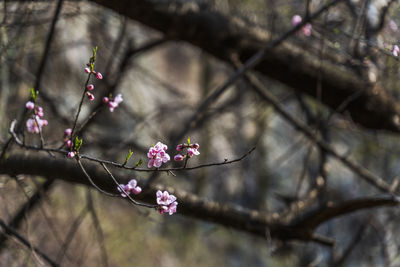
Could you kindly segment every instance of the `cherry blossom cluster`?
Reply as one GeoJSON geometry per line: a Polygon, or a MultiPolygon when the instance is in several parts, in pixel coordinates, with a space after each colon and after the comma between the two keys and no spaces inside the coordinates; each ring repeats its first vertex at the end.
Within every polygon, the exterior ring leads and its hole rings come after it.
{"type": "Polygon", "coordinates": [[[48,124],[48,121],[42,118],[44,115],[43,108],[39,106],[35,106],[35,102],[29,101],[25,105],[28,110],[32,110],[33,114],[31,118],[29,118],[26,122],[26,127],[29,133],[35,133],[39,134],[42,130],[42,127],[48,124]]]}
{"type": "Polygon", "coordinates": [[[177,208],[178,202],[176,201],[177,199],[174,195],[170,194],[166,191],[163,192],[159,190],[156,193],[158,207],[158,211],[160,214],[164,214],[167,213],[170,215],[171,215],[177,212],[177,208]]]}
{"type": "Polygon", "coordinates": [[[189,158],[190,158],[195,155],[199,155],[201,153],[198,151],[199,145],[198,143],[190,144],[190,142],[188,139],[188,143],[182,144],[177,145],[176,150],[181,152],[185,150],[183,149],[187,149],[187,151],[185,155],[179,154],[175,155],[174,158],[175,161],[181,161],[188,157],[189,158]]]}
{"type": "Polygon", "coordinates": [[[129,196],[130,193],[134,193],[132,194],[136,195],[140,193],[141,193],[142,189],[137,185],[137,181],[135,179],[131,179],[126,185],[122,184],[118,187],[117,188],[119,192],[120,192],[122,197],[127,197],[126,192],[129,196]],[[123,190],[120,189],[122,188],[123,190]]]}
{"type": "Polygon", "coordinates": [[[166,153],[166,151],[168,147],[164,144],[160,142],[157,143],[157,144],[149,148],[149,150],[147,154],[148,159],[149,157],[148,168],[152,168],[153,166],[157,168],[161,167],[162,163],[166,163],[170,160],[170,156],[166,153]]]}
{"type": "Polygon", "coordinates": [[[111,97],[103,97],[103,103],[109,104],[108,105],[110,112],[113,112],[116,107],[122,102],[123,102],[123,99],[121,94],[119,94],[114,97],[115,98],[111,97]]]}
{"type": "MultiPolygon", "coordinates": [[[[177,199],[174,195],[170,194],[166,191],[163,192],[159,190],[156,193],[156,201],[158,205],[157,209],[160,214],[164,214],[167,213],[171,215],[177,212],[177,208],[178,202],[176,201],[177,199]]],[[[120,184],[117,188],[120,193],[122,197],[126,197],[132,193],[136,195],[142,192],[142,190],[135,179],[131,179],[126,185],[124,184],[120,184]]]]}
{"type": "MultiPolygon", "coordinates": [[[[302,27],[301,32],[306,36],[311,36],[312,26],[309,22],[302,27]]],[[[302,21],[302,17],[299,15],[294,15],[292,18],[292,25],[295,26],[301,23],[302,21]]]]}

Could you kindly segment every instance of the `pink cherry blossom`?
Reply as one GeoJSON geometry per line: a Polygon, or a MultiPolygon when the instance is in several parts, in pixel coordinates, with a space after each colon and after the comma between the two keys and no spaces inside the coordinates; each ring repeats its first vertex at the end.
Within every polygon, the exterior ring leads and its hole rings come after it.
{"type": "Polygon", "coordinates": [[[31,118],[26,121],[26,125],[28,132],[35,133],[39,133],[42,131],[42,127],[48,124],[48,122],[47,120],[43,120],[37,115],[34,116],[36,117],[31,118]]]}
{"type": "Polygon", "coordinates": [[[103,100],[104,103],[108,103],[108,105],[111,113],[112,112],[113,112],[116,107],[122,102],[123,102],[123,99],[121,94],[119,94],[113,98],[110,98],[104,97],[103,100]]]}
{"type": "Polygon", "coordinates": [[[171,193],[171,195],[166,191],[163,192],[159,190],[156,193],[156,200],[158,205],[160,205],[158,209],[159,213],[162,214],[169,213],[169,215],[171,215],[177,212],[177,207],[178,203],[176,200],[178,199],[173,195],[171,193]]]}
{"type": "Polygon", "coordinates": [[[165,191],[163,192],[159,190],[156,193],[157,204],[162,205],[168,205],[175,201],[176,201],[177,198],[173,195],[172,194],[170,195],[168,191],[165,191]]]}
{"type": "Polygon", "coordinates": [[[199,155],[200,153],[201,152],[197,151],[197,149],[190,147],[192,148],[188,148],[187,151],[188,156],[191,157],[194,155],[199,155]]]}
{"type": "Polygon", "coordinates": [[[302,21],[302,17],[299,15],[294,15],[292,18],[292,25],[295,26],[301,23],[302,21]]]}
{"type": "Polygon", "coordinates": [[[160,142],[157,143],[157,144],[152,147],[150,147],[148,152],[147,155],[149,159],[148,166],[148,168],[152,168],[153,166],[157,168],[161,167],[162,163],[165,163],[169,161],[170,160],[170,156],[165,152],[167,150],[167,146],[164,144],[160,142]]]}
{"type": "Polygon", "coordinates": [[[30,110],[33,110],[35,105],[34,102],[30,101],[29,100],[26,104],[26,108],[30,110]]]}
{"type": "Polygon", "coordinates": [[[394,45],[393,47],[393,51],[392,52],[395,57],[397,57],[400,51],[399,46],[398,45],[394,45]]]}
{"type": "Polygon", "coordinates": [[[389,27],[393,32],[397,32],[398,28],[397,24],[392,20],[390,20],[389,23],[389,27]]]}
{"type": "Polygon", "coordinates": [[[178,154],[174,156],[174,160],[177,161],[182,161],[184,158],[184,156],[180,154],[178,154]]]}
{"type": "Polygon", "coordinates": [[[91,72],[90,68],[86,68],[84,69],[85,73],[90,73],[91,72]]]}
{"type": "Polygon", "coordinates": [[[178,144],[176,148],[177,151],[183,151],[184,145],[185,144],[178,144]]]}
{"type": "Polygon", "coordinates": [[[89,84],[87,87],[87,90],[91,91],[94,90],[94,85],[93,84],[89,84]]]}
{"type": "Polygon", "coordinates": [[[67,153],[69,154],[68,155],[67,154],[68,158],[72,158],[75,157],[75,152],[72,151],[67,153]]]}
{"type": "Polygon", "coordinates": [[[121,183],[119,188],[118,186],[117,188],[119,192],[120,192],[122,197],[126,197],[126,193],[129,195],[131,192],[136,195],[140,193],[141,193],[142,190],[141,187],[137,186],[137,181],[134,179],[133,179],[128,182],[129,183],[125,185],[121,183]],[[120,187],[122,187],[123,189],[122,191],[120,187]],[[125,192],[125,193],[123,192],[124,190],[125,192]]]}
{"type": "Polygon", "coordinates": [[[307,23],[302,29],[303,34],[306,36],[310,36],[311,34],[312,29],[312,25],[309,23],[307,23]]]}
{"type": "Polygon", "coordinates": [[[67,147],[70,148],[72,144],[72,141],[71,140],[67,140],[66,143],[67,147]]]}
{"type": "Polygon", "coordinates": [[[44,115],[43,108],[39,106],[37,106],[36,111],[36,112],[39,117],[43,117],[44,115]]]}
{"type": "Polygon", "coordinates": [[[70,136],[72,133],[72,129],[71,128],[67,128],[64,132],[64,133],[66,136],[70,136]]]}

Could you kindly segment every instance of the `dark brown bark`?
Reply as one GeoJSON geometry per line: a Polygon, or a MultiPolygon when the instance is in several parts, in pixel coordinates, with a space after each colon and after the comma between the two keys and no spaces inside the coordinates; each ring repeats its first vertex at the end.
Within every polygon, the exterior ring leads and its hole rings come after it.
{"type": "MultiPolygon", "coordinates": [[[[355,99],[350,102],[346,110],[351,116],[353,121],[367,128],[380,130],[399,131],[400,105],[382,88],[375,84],[371,84],[349,67],[339,60],[335,62],[324,61],[321,68],[319,59],[305,51],[288,43],[284,43],[275,49],[267,50],[264,59],[254,69],[268,77],[278,81],[299,91],[315,97],[319,80],[318,72],[321,76],[322,102],[331,108],[336,109],[343,103],[357,95],[355,99]]],[[[238,54],[242,63],[263,48],[267,46],[271,37],[267,31],[251,26],[236,18],[230,17],[216,11],[212,11],[203,6],[190,2],[184,2],[145,0],[122,0],[116,1],[92,0],[92,1],[164,33],[167,38],[186,41],[204,50],[223,61],[230,62],[232,54],[238,54]]],[[[330,60],[336,57],[331,55],[330,60]]]]}

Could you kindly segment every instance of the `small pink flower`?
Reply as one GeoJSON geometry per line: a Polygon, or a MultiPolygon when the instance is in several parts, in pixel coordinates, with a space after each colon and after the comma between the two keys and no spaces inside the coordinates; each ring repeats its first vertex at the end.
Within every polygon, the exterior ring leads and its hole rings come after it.
{"type": "Polygon", "coordinates": [[[312,25],[309,23],[307,23],[302,29],[303,34],[306,36],[310,36],[311,34],[312,29],[312,25]]]}
{"type": "Polygon", "coordinates": [[[294,15],[292,18],[292,25],[295,26],[301,23],[302,21],[302,17],[299,15],[294,15]]]}
{"type": "Polygon", "coordinates": [[[142,191],[141,187],[137,186],[137,181],[134,179],[133,179],[129,181],[127,185],[122,184],[121,183],[119,188],[118,186],[117,188],[119,192],[120,192],[122,197],[126,197],[126,193],[129,195],[131,192],[136,195],[140,193],[142,191]],[[121,188],[122,186],[123,190],[121,190],[120,186],[121,188]],[[125,192],[125,193],[123,192],[124,190],[125,192]]]}
{"type": "Polygon", "coordinates": [[[101,73],[100,72],[96,72],[96,78],[100,80],[104,78],[103,77],[101,73]]]}
{"type": "Polygon", "coordinates": [[[177,161],[182,161],[184,158],[184,156],[180,154],[178,154],[174,156],[174,160],[177,161]]]}
{"type": "Polygon", "coordinates": [[[68,129],[65,129],[64,133],[66,136],[70,136],[72,133],[72,129],[70,128],[66,128],[68,129]]]}
{"type": "Polygon", "coordinates": [[[90,73],[91,72],[90,68],[86,68],[84,69],[85,73],[90,73]]]}
{"type": "Polygon", "coordinates": [[[198,149],[193,148],[188,148],[187,152],[189,157],[192,157],[194,155],[199,155],[200,153],[200,152],[196,150],[198,149]]]}
{"type": "Polygon", "coordinates": [[[393,47],[393,51],[392,52],[395,57],[397,57],[400,51],[399,46],[398,45],[394,45],[393,47]]]}
{"type": "Polygon", "coordinates": [[[184,145],[185,144],[178,144],[176,148],[177,151],[183,151],[184,145]]]}
{"type": "Polygon", "coordinates": [[[26,104],[26,108],[30,110],[33,110],[35,105],[34,102],[30,101],[29,100],[26,104]]]}
{"type": "Polygon", "coordinates": [[[128,195],[129,193],[129,191],[126,185],[123,184],[119,184],[121,185],[117,187],[117,189],[121,194],[122,197],[127,197],[127,195],[123,192],[125,191],[128,195]],[[121,190],[121,186],[122,188],[124,190],[121,190]]]}
{"type": "Polygon", "coordinates": [[[44,115],[43,108],[39,106],[37,106],[36,111],[36,112],[39,117],[43,117],[44,115]]]}
{"type": "Polygon", "coordinates": [[[128,186],[128,190],[133,192],[135,195],[138,194],[142,191],[141,187],[137,186],[137,181],[134,179],[133,179],[129,181],[127,185],[128,186]]]}
{"type": "Polygon", "coordinates": [[[87,90],[91,91],[94,90],[94,85],[93,84],[89,84],[87,87],[87,90]]]}
{"type": "Polygon", "coordinates": [[[71,140],[67,140],[66,144],[68,148],[70,148],[72,143],[71,140]]]}
{"type": "Polygon", "coordinates": [[[42,130],[42,127],[47,125],[48,123],[48,121],[47,120],[43,120],[37,115],[36,114],[34,118],[31,118],[26,121],[26,125],[28,132],[35,133],[39,134],[42,130]]]}
{"type": "Polygon", "coordinates": [[[171,195],[166,191],[163,192],[159,190],[156,192],[156,196],[157,204],[162,205],[168,205],[172,203],[178,199],[173,195],[171,195]]]}
{"type": "Polygon", "coordinates": [[[397,32],[398,28],[397,24],[392,20],[390,20],[389,23],[389,27],[393,32],[397,32]]]}
{"type": "Polygon", "coordinates": [[[198,149],[199,148],[199,144],[197,143],[196,143],[191,146],[195,149],[198,149]]]}
{"type": "Polygon", "coordinates": [[[67,154],[68,158],[72,158],[75,157],[75,152],[72,151],[67,153],[69,154],[68,155],[67,154]]]}
{"type": "Polygon", "coordinates": [[[113,98],[110,99],[105,97],[103,98],[103,102],[108,104],[111,113],[112,112],[113,112],[116,107],[122,102],[123,102],[123,99],[121,94],[119,94],[113,98]]]}

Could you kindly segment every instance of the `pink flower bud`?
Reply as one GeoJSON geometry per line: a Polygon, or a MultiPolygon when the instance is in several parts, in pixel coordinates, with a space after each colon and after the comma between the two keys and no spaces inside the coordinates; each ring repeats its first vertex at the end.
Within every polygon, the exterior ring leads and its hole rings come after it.
{"type": "Polygon", "coordinates": [[[94,90],[94,85],[93,84],[89,84],[87,87],[88,90],[90,91],[94,90]]]}
{"type": "Polygon", "coordinates": [[[178,154],[174,156],[174,160],[177,161],[182,161],[184,158],[184,156],[180,154],[178,154]]]}
{"type": "Polygon", "coordinates": [[[75,157],[75,152],[68,152],[68,158],[72,158],[75,157]]]}
{"type": "Polygon", "coordinates": [[[90,101],[93,101],[95,98],[93,94],[89,92],[86,93],[90,101]]]}
{"type": "Polygon", "coordinates": [[[199,144],[197,143],[196,143],[192,145],[193,148],[197,150],[199,148],[199,144]]]}
{"type": "Polygon", "coordinates": [[[102,101],[104,102],[102,103],[108,103],[109,102],[109,98],[107,97],[103,97],[102,101]]]}
{"type": "Polygon", "coordinates": [[[39,117],[43,117],[44,116],[43,109],[42,107],[38,106],[36,110],[37,114],[39,117]]]}
{"type": "Polygon", "coordinates": [[[86,68],[84,69],[85,73],[90,73],[91,72],[90,68],[86,68]]]}
{"type": "Polygon", "coordinates": [[[72,143],[71,140],[67,140],[66,144],[68,148],[70,148],[72,143]]]}
{"type": "Polygon", "coordinates": [[[35,105],[32,101],[28,101],[26,104],[26,108],[30,110],[33,110],[35,105]]]}
{"type": "Polygon", "coordinates": [[[178,151],[182,151],[184,146],[183,144],[179,144],[178,146],[177,144],[176,150],[178,151]]]}
{"type": "Polygon", "coordinates": [[[71,128],[67,128],[64,132],[64,133],[66,136],[70,136],[72,133],[72,129],[71,128]]]}
{"type": "Polygon", "coordinates": [[[292,25],[295,26],[301,23],[302,19],[300,15],[294,15],[292,18],[292,25]]]}
{"type": "Polygon", "coordinates": [[[96,78],[100,80],[104,78],[103,77],[101,73],[100,72],[96,72],[96,78]]]}

